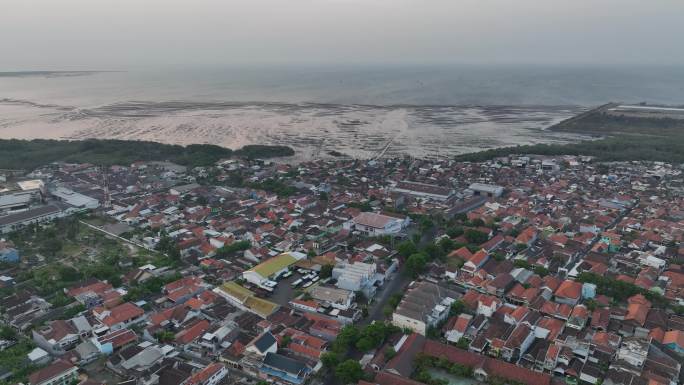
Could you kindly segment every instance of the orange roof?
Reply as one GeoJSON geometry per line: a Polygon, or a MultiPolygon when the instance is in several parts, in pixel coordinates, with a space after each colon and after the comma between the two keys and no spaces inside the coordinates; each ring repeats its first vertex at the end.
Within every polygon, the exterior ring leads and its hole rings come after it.
{"type": "Polygon", "coordinates": [[[649,337],[650,337],[657,341],[661,343],[663,343],[663,339],[665,335],[665,334],[664,330],[658,327],[653,329],[649,332],[649,337]]]}
{"type": "Polygon", "coordinates": [[[565,280],[558,288],[555,293],[556,297],[566,298],[578,300],[581,295],[582,285],[581,283],[569,280],[565,280]]]}
{"type": "Polygon", "coordinates": [[[488,255],[484,250],[480,250],[474,254],[470,257],[468,261],[477,267],[479,267],[484,261],[488,256],[488,255]]]}
{"type": "Polygon", "coordinates": [[[103,319],[101,322],[110,327],[120,323],[129,321],[140,316],[144,315],[144,310],[132,303],[126,302],[111,309],[110,314],[103,319]]]}
{"type": "Polygon", "coordinates": [[[667,345],[671,344],[675,344],[681,348],[684,348],[684,331],[678,330],[673,330],[671,331],[665,332],[663,339],[663,344],[667,345]]]}
{"type": "Polygon", "coordinates": [[[473,316],[462,314],[457,318],[453,329],[463,333],[466,331],[473,316]]]}
{"type": "Polygon", "coordinates": [[[187,385],[196,385],[201,384],[205,382],[215,374],[221,370],[225,368],[223,364],[214,362],[203,369],[192,375],[185,383],[187,385]]]}
{"type": "Polygon", "coordinates": [[[177,333],[175,337],[176,342],[180,344],[187,344],[193,341],[197,338],[209,328],[210,324],[207,320],[201,320],[186,328],[177,333]]]}
{"type": "Polygon", "coordinates": [[[191,308],[195,310],[199,310],[204,304],[202,301],[196,298],[191,298],[184,304],[191,308]]]}
{"type": "Polygon", "coordinates": [[[449,257],[458,257],[464,260],[467,260],[471,258],[473,254],[472,254],[468,248],[464,246],[460,248],[452,251],[448,256],[449,257]]]}

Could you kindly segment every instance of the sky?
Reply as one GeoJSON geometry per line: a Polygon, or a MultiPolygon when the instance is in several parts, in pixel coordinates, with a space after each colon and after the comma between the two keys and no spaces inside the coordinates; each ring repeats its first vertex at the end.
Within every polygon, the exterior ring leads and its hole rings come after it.
{"type": "Polygon", "coordinates": [[[684,32],[684,0],[290,0],[0,0],[0,70],[123,70],[144,67],[212,67],[234,65],[333,64],[495,64],[622,65],[684,65],[682,39],[684,32]]]}

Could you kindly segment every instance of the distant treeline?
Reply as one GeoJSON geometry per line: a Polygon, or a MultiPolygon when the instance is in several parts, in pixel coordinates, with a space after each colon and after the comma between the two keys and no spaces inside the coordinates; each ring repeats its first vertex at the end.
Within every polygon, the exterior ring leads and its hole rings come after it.
{"type": "Polygon", "coordinates": [[[12,140],[0,140],[0,169],[19,169],[30,170],[45,164],[57,161],[98,164],[103,165],[128,165],[137,161],[168,161],[182,165],[193,167],[210,165],[221,159],[233,156],[251,158],[268,158],[294,155],[294,150],[286,146],[250,145],[234,151],[230,149],[214,145],[196,144],[185,146],[164,144],[146,141],[105,140],[91,139],[80,141],[48,140],[12,140]]]}
{"type": "Polygon", "coordinates": [[[514,154],[528,154],[554,156],[563,155],[586,155],[595,157],[600,161],[630,161],[634,160],[657,161],[676,163],[684,163],[684,120],[664,118],[640,118],[610,115],[602,112],[593,112],[576,119],[570,119],[553,127],[552,130],[601,135],[601,139],[584,141],[568,144],[543,144],[509,147],[487,150],[475,153],[459,155],[455,160],[464,161],[483,161],[498,157],[502,157],[514,154]]]}

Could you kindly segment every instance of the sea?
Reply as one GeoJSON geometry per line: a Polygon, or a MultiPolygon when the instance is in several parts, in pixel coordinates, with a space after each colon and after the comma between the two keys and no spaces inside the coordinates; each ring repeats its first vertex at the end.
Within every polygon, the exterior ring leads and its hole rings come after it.
{"type": "Polygon", "coordinates": [[[301,160],[332,156],[335,152],[360,158],[409,155],[416,157],[443,158],[484,149],[538,143],[566,143],[588,138],[550,131],[548,127],[591,108],[609,102],[684,105],[684,67],[611,67],[511,65],[507,66],[481,65],[339,65],[264,65],[235,67],[179,69],[139,69],[123,71],[29,71],[0,72],[0,138],[50,138],[63,139],[108,138],[155,141],[176,144],[207,143],[236,148],[249,144],[279,144],[292,146],[301,160]]]}

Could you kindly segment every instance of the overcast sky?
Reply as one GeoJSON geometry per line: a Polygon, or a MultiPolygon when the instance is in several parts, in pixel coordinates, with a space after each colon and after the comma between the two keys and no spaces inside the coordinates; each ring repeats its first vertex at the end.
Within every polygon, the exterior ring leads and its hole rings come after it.
{"type": "Polygon", "coordinates": [[[181,67],[281,63],[538,63],[619,65],[624,64],[651,64],[684,65],[684,0],[278,0],[0,0],[0,70],[57,69],[126,69],[155,66],[181,67]]]}

